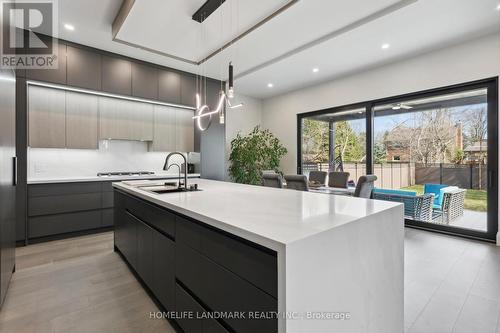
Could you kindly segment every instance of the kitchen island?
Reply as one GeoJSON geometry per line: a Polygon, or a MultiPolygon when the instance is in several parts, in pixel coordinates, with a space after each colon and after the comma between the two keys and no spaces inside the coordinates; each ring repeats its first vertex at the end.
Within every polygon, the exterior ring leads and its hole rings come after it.
{"type": "Polygon", "coordinates": [[[115,247],[166,312],[186,333],[197,332],[370,332],[399,333],[403,331],[403,241],[404,235],[403,206],[390,202],[245,185],[199,179],[195,181],[202,191],[157,194],[125,183],[114,183],[115,196],[115,247]]]}

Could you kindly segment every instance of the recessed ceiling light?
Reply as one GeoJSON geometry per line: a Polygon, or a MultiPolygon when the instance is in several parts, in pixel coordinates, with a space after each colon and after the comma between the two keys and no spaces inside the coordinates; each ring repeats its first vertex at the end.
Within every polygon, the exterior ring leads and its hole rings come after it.
{"type": "Polygon", "coordinates": [[[312,69],[313,73],[315,73],[319,72],[319,68],[316,67],[312,69]]]}
{"type": "Polygon", "coordinates": [[[72,31],[76,30],[75,29],[75,27],[73,25],[69,24],[64,24],[65,29],[72,31]]]}
{"type": "Polygon", "coordinates": [[[386,43],[381,46],[382,49],[386,49],[390,48],[390,44],[386,43]]]}
{"type": "Polygon", "coordinates": [[[500,4],[498,4],[496,8],[496,10],[499,10],[500,12],[500,4]]]}
{"type": "Polygon", "coordinates": [[[274,84],[272,83],[268,83],[267,86],[269,88],[273,88],[274,86],[274,84]]]}

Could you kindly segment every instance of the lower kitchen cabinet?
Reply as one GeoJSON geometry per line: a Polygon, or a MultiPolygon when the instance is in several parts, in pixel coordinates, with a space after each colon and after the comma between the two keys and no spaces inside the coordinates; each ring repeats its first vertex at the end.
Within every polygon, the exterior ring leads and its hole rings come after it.
{"type": "Polygon", "coordinates": [[[153,282],[151,288],[153,292],[163,306],[167,309],[175,309],[175,304],[174,300],[175,294],[174,290],[175,286],[175,245],[174,241],[161,233],[157,232],[153,232],[152,236],[153,252],[153,282]]]}
{"type": "Polygon", "coordinates": [[[123,256],[143,282],[167,311],[176,311],[176,321],[185,333],[265,332],[272,333],[279,331],[277,319],[224,318],[212,319],[209,314],[224,313],[276,312],[278,307],[275,292],[277,288],[277,256],[268,250],[214,228],[203,226],[201,222],[194,221],[121,191],[115,189],[115,247],[123,256]]]}

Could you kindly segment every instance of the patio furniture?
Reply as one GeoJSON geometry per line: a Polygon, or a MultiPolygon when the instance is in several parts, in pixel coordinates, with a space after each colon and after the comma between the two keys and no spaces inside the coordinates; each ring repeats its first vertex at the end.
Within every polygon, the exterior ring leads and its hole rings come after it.
{"type": "Polygon", "coordinates": [[[443,198],[441,191],[443,189],[448,187],[448,185],[438,184],[433,184],[428,183],[424,184],[424,193],[427,194],[434,194],[434,197],[433,208],[437,209],[441,209],[443,198]]]}
{"type": "Polygon", "coordinates": [[[417,193],[412,191],[385,189],[381,189],[375,188],[372,192],[372,197],[373,199],[390,201],[404,203],[404,217],[420,221],[427,221],[425,222],[433,221],[433,209],[432,209],[434,198],[434,194],[429,194],[417,195],[417,193]]]}
{"type": "Polygon", "coordinates": [[[329,187],[344,188],[348,188],[348,180],[350,173],[348,172],[330,172],[329,174],[328,185],[329,187]]]}
{"type": "Polygon", "coordinates": [[[464,206],[466,190],[455,187],[448,187],[443,189],[442,190],[442,204],[441,209],[435,209],[433,215],[433,222],[443,223],[448,224],[452,221],[464,215],[464,206]]]}
{"type": "Polygon", "coordinates": [[[356,197],[365,198],[370,199],[372,195],[372,191],[374,188],[374,183],[377,179],[377,176],[373,175],[368,175],[364,176],[361,176],[358,180],[353,196],[356,197]]]}
{"type": "Polygon", "coordinates": [[[291,189],[302,191],[308,191],[309,188],[308,183],[307,177],[304,175],[285,175],[286,187],[286,188],[291,189]]]}
{"type": "Polygon", "coordinates": [[[315,184],[316,184],[319,186],[324,186],[325,184],[327,173],[328,172],[322,171],[310,171],[309,176],[309,182],[315,184]]]}
{"type": "Polygon", "coordinates": [[[262,185],[266,187],[283,188],[283,180],[280,174],[272,173],[264,173],[262,176],[262,185]]]}

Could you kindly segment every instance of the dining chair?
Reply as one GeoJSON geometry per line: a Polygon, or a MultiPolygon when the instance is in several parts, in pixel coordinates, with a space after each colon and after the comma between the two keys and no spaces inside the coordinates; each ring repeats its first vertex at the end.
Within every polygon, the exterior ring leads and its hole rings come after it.
{"type": "Polygon", "coordinates": [[[365,198],[370,199],[372,195],[372,191],[374,188],[374,183],[377,179],[377,175],[367,175],[365,176],[361,176],[358,180],[353,196],[356,197],[365,198]]]}
{"type": "Polygon", "coordinates": [[[348,181],[350,174],[349,172],[331,172],[329,173],[328,186],[331,187],[344,188],[348,188],[348,181]]]}
{"type": "Polygon", "coordinates": [[[262,176],[262,185],[266,187],[281,188],[283,188],[283,180],[280,174],[274,173],[264,173],[262,176]]]}
{"type": "Polygon", "coordinates": [[[327,173],[328,172],[322,171],[310,171],[309,176],[309,182],[314,182],[319,184],[320,185],[324,186],[325,184],[327,173]]]}
{"type": "Polygon", "coordinates": [[[308,191],[309,189],[307,177],[304,175],[285,175],[286,186],[288,189],[292,189],[302,191],[308,191]]]}

